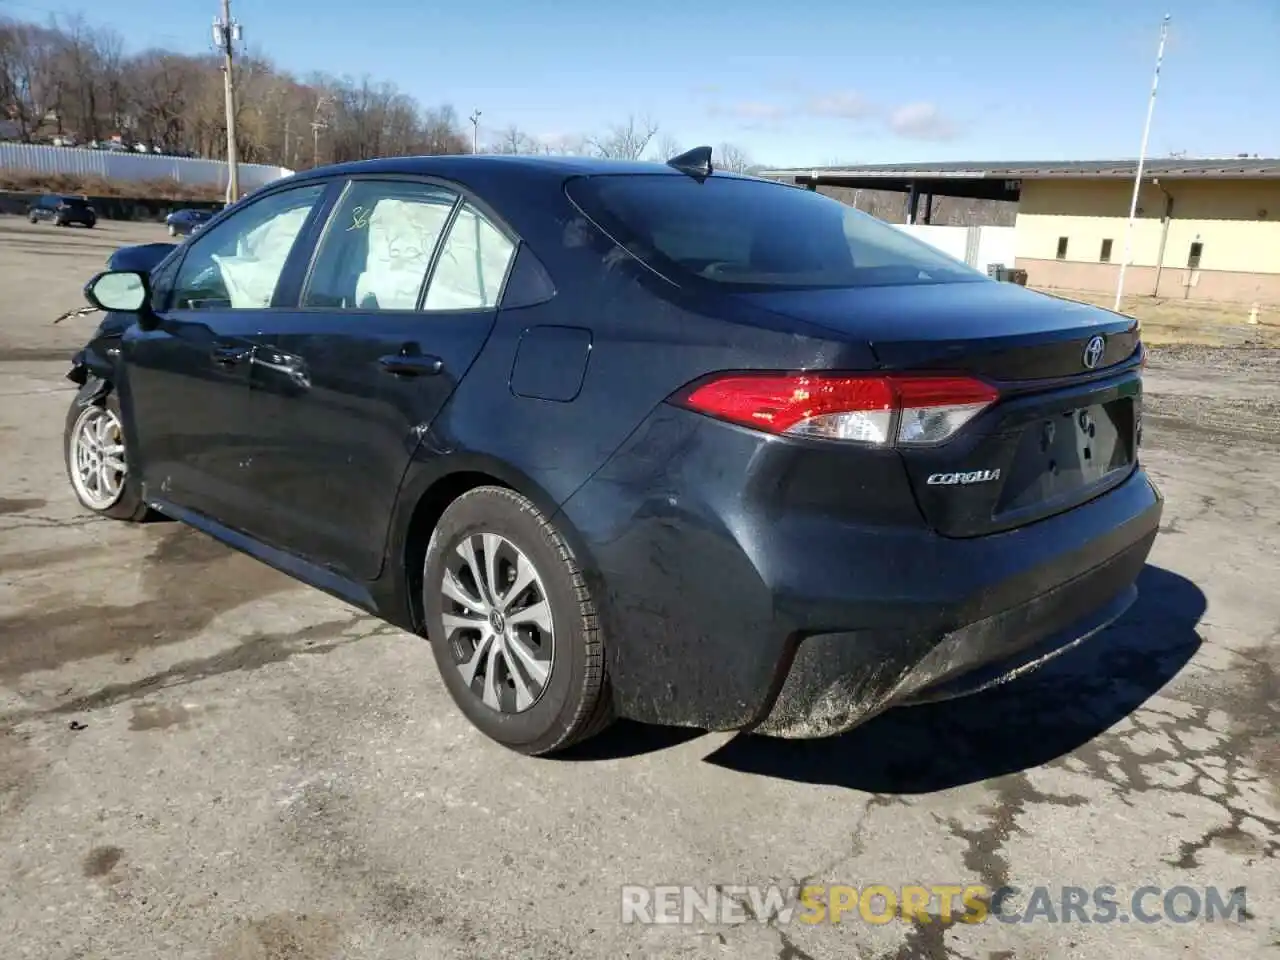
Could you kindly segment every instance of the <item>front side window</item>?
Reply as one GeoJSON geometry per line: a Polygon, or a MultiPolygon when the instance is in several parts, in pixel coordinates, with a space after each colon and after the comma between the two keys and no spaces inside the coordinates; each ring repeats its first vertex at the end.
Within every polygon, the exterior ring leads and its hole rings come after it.
{"type": "Polygon", "coordinates": [[[987,281],[983,274],[882,221],[821,194],[771,182],[714,176],[701,182],[691,177],[671,174],[612,174],[575,179],[567,187],[570,199],[637,258],[674,279],[681,276],[734,289],[751,290],[857,287],[987,281]]]}
{"type": "Polygon", "coordinates": [[[414,310],[417,306],[433,254],[456,203],[458,195],[443,187],[422,183],[384,181],[352,181],[329,220],[302,296],[301,306],[365,311],[414,310]]]}
{"type": "Polygon", "coordinates": [[[215,227],[199,234],[184,257],[173,287],[172,309],[262,309],[270,306],[289,255],[310,213],[324,192],[325,184],[313,184],[271,194],[234,213],[215,227]]]}
{"type": "Polygon", "coordinates": [[[468,203],[464,203],[451,227],[430,281],[424,307],[429,310],[489,309],[496,306],[517,245],[478,209],[468,203]]]}

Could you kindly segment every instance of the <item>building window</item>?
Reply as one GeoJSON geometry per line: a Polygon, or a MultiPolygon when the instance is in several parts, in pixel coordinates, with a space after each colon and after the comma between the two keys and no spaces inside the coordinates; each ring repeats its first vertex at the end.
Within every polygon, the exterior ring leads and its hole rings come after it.
{"type": "Polygon", "coordinates": [[[1058,237],[1056,258],[1061,260],[1066,258],[1068,246],[1068,237],[1058,237]]]}
{"type": "Polygon", "coordinates": [[[1187,265],[1188,269],[1194,270],[1199,268],[1202,256],[1203,246],[1203,242],[1191,242],[1187,265]]]}
{"type": "Polygon", "coordinates": [[[1101,241],[1100,262],[1107,263],[1111,262],[1113,240],[1108,238],[1101,241]]]}

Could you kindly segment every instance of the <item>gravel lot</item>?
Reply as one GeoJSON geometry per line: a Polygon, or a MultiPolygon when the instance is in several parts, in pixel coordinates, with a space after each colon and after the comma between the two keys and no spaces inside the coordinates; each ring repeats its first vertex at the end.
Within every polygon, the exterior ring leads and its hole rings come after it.
{"type": "Polygon", "coordinates": [[[507,752],[474,733],[450,704],[425,645],[172,522],[130,527],[80,513],[63,472],[59,440],[72,385],[63,379],[69,353],[91,334],[92,317],[51,325],[117,244],[164,238],[162,228],[104,223],[95,231],[63,230],[0,217],[0,786],[0,954],[7,958],[310,960],[337,958],[677,957],[754,958],[1106,958],[1275,956],[1280,932],[1280,351],[1162,347],[1149,366],[1146,461],[1168,498],[1165,526],[1142,582],[1142,599],[1120,625],[1033,677],[968,701],[894,712],[841,739],[798,744],[621,725],[568,760],[534,761],[507,752]],[[1138,887],[1246,888],[1244,922],[1064,923],[866,923],[851,911],[840,925],[755,920],[648,926],[621,923],[620,885],[803,883],[1010,886],[1036,888],[1115,886],[1122,914],[1138,887]]]}

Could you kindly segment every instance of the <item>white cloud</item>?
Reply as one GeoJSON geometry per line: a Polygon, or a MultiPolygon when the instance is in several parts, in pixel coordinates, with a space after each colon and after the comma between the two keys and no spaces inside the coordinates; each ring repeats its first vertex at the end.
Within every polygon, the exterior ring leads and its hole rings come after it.
{"type": "Polygon", "coordinates": [[[927,102],[917,102],[904,105],[894,110],[888,120],[889,129],[898,136],[907,139],[936,141],[949,140],[958,135],[955,126],[943,116],[935,104],[927,102]]]}
{"type": "Polygon", "coordinates": [[[857,92],[837,92],[812,98],[805,106],[805,112],[818,116],[848,119],[866,119],[876,113],[876,106],[857,92]]]}

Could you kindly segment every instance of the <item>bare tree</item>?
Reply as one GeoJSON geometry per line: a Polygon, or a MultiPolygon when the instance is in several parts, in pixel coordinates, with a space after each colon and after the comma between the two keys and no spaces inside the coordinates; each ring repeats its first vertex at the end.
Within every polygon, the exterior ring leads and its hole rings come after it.
{"type": "MultiPolygon", "coordinates": [[[[223,86],[219,59],[212,55],[192,56],[156,47],[128,54],[119,34],[77,17],[63,17],[44,25],[0,17],[0,102],[7,135],[34,141],[69,133],[85,143],[118,135],[126,144],[181,155],[222,158],[226,142],[223,86]]],[[[471,136],[451,104],[424,105],[392,85],[367,76],[356,79],[316,73],[301,77],[278,68],[263,53],[250,51],[237,58],[235,79],[240,93],[235,121],[241,158],[246,162],[278,163],[292,168],[378,156],[469,153],[471,136]]],[[[596,136],[566,135],[536,138],[513,124],[499,134],[499,152],[597,156],[632,160],[656,153],[661,160],[680,153],[679,143],[668,135],[655,143],[659,125],[647,117],[631,117],[596,136]]]]}
{"type": "Polygon", "coordinates": [[[550,155],[565,156],[579,156],[591,153],[592,149],[588,138],[579,135],[565,134],[541,140],[542,152],[550,155]]]}
{"type": "Polygon", "coordinates": [[[731,143],[722,143],[713,154],[713,166],[717,169],[735,173],[745,173],[754,166],[748,155],[739,147],[731,143]]]}
{"type": "Polygon", "coordinates": [[[683,151],[679,142],[675,137],[668,133],[662,135],[658,141],[655,159],[664,162],[677,156],[683,151]]]}
{"type": "Polygon", "coordinates": [[[643,156],[651,141],[658,131],[658,125],[647,117],[639,120],[631,115],[625,123],[611,127],[604,136],[589,138],[589,146],[594,154],[603,158],[631,160],[638,160],[643,156]]]}
{"type": "Polygon", "coordinates": [[[543,152],[542,145],[538,139],[524,132],[516,124],[511,124],[502,131],[497,147],[497,152],[501,154],[534,154],[543,152]]]}

